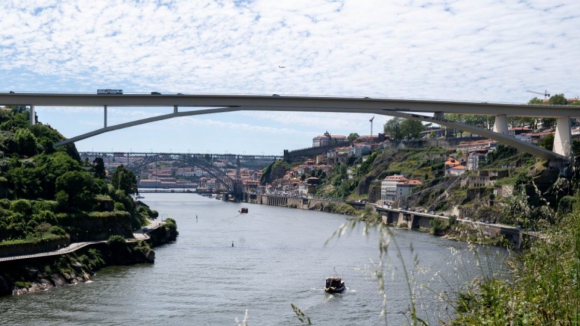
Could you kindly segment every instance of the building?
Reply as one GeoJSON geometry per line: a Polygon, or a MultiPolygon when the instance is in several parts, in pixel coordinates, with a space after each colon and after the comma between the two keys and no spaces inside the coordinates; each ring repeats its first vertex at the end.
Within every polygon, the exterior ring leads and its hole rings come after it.
{"type": "Polygon", "coordinates": [[[355,143],[350,149],[350,155],[356,157],[360,157],[371,153],[371,145],[368,143],[355,143]]]}
{"type": "Polygon", "coordinates": [[[493,149],[497,148],[497,141],[493,140],[479,140],[475,141],[463,141],[459,143],[456,147],[457,150],[460,150],[465,153],[468,152],[475,150],[486,149],[493,149]]]}
{"type": "Polygon", "coordinates": [[[342,143],[347,143],[348,141],[347,137],[343,135],[331,135],[327,132],[323,135],[321,135],[313,138],[313,143],[312,147],[321,147],[333,144],[342,143]]]}
{"type": "Polygon", "coordinates": [[[477,150],[469,152],[467,160],[467,169],[470,170],[477,170],[479,167],[480,163],[486,162],[487,160],[487,150],[477,150]]]}
{"type": "Polygon", "coordinates": [[[386,176],[381,183],[381,200],[391,202],[408,195],[411,189],[422,184],[420,180],[408,180],[405,176],[401,175],[394,175],[390,176],[386,176]]]}
{"type": "Polygon", "coordinates": [[[467,167],[462,165],[458,165],[451,168],[447,169],[445,175],[457,176],[461,175],[467,171],[467,167]]]}
{"type": "Polygon", "coordinates": [[[496,181],[502,178],[508,177],[508,170],[500,170],[498,171],[479,171],[477,175],[473,176],[469,176],[461,181],[461,188],[470,187],[481,187],[494,186],[496,181]]]}

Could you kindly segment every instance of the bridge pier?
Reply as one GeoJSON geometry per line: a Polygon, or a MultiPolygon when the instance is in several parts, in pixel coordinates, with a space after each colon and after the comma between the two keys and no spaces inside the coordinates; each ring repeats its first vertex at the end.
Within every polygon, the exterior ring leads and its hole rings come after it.
{"type": "Polygon", "coordinates": [[[571,134],[570,117],[559,117],[557,120],[553,149],[554,152],[568,158],[572,158],[572,152],[571,141],[572,139],[571,134]]]}
{"type": "Polygon", "coordinates": [[[507,115],[505,114],[501,114],[503,115],[499,115],[495,116],[495,120],[494,124],[493,129],[494,132],[507,135],[509,133],[507,115]]]}
{"type": "Polygon", "coordinates": [[[107,128],[107,105],[104,105],[104,128],[107,128]]]}
{"type": "Polygon", "coordinates": [[[34,105],[30,105],[30,123],[31,125],[35,125],[36,121],[35,116],[35,109],[34,105]]]}

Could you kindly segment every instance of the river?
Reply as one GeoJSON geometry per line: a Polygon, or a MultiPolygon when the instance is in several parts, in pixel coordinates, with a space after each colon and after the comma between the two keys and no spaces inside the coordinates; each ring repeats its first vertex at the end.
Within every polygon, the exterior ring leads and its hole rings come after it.
{"type": "MultiPolygon", "coordinates": [[[[98,271],[92,282],[15,297],[0,297],[0,325],[236,325],[235,318],[242,320],[247,309],[249,325],[301,325],[291,306],[291,302],[310,317],[314,325],[385,325],[384,319],[379,319],[383,299],[377,290],[377,281],[373,274],[378,263],[378,236],[375,231],[363,237],[361,227],[324,246],[325,240],[347,219],[340,215],[275,207],[222,202],[192,194],[148,194],[142,200],[160,213],[160,218],[172,217],[176,220],[180,234],[176,242],[156,248],[156,264],[112,267],[98,271]],[[324,293],[324,277],[332,276],[334,269],[346,281],[347,289],[344,293],[332,295],[324,293]],[[243,206],[249,208],[249,213],[240,215],[236,212],[243,206]]],[[[399,258],[394,242],[389,243],[389,260],[384,270],[387,299],[387,320],[389,325],[401,325],[407,321],[410,305],[408,283],[412,287],[419,316],[436,325],[438,318],[448,319],[450,311],[438,294],[455,292],[459,285],[482,273],[505,269],[506,251],[495,248],[470,248],[467,244],[452,241],[418,232],[393,229],[393,234],[403,259],[399,258]],[[473,251],[478,251],[479,265],[473,251]]]]}

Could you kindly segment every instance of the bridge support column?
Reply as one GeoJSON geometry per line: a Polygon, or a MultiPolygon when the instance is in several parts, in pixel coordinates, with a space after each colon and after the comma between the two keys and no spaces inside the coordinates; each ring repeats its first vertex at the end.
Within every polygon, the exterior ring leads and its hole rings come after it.
{"type": "Polygon", "coordinates": [[[444,118],[444,112],[434,112],[434,118],[438,120],[443,120],[444,118]]]}
{"type": "Polygon", "coordinates": [[[571,137],[570,117],[558,117],[555,135],[553,149],[554,152],[568,158],[572,158],[571,137]]]}
{"type": "Polygon", "coordinates": [[[34,105],[30,105],[30,123],[31,125],[35,125],[36,121],[35,113],[35,109],[34,105]]]}
{"type": "Polygon", "coordinates": [[[105,105],[104,108],[104,128],[108,127],[107,126],[107,105],[105,105]]]}
{"type": "Polygon", "coordinates": [[[498,115],[495,117],[495,121],[493,129],[494,132],[507,135],[509,133],[508,128],[508,124],[507,115],[503,114],[504,115],[498,115]]]}
{"type": "Polygon", "coordinates": [[[174,105],[174,113],[178,113],[178,106],[176,105],[174,105]]]}

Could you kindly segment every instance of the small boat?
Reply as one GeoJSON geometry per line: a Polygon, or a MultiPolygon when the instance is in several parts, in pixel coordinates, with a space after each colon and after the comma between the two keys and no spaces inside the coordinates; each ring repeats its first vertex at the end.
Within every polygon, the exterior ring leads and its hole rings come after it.
{"type": "Polygon", "coordinates": [[[240,209],[239,213],[242,214],[248,213],[248,208],[243,207],[243,208],[240,209]]]}
{"type": "Polygon", "coordinates": [[[332,277],[327,277],[326,279],[326,283],[325,292],[330,293],[340,293],[344,291],[346,287],[344,282],[340,277],[334,276],[332,277]]]}

